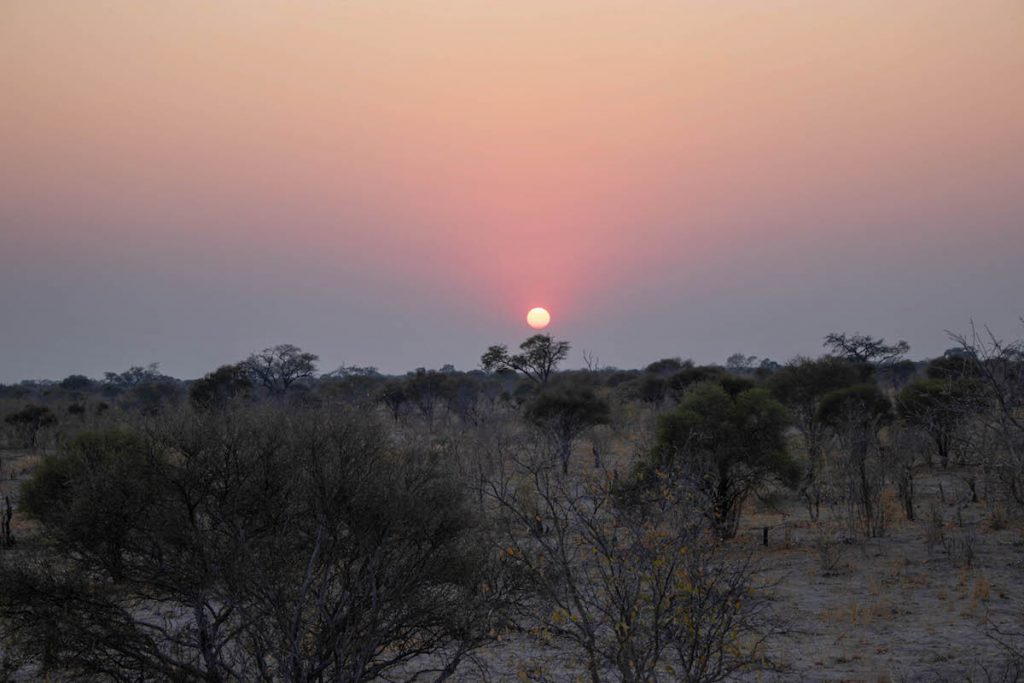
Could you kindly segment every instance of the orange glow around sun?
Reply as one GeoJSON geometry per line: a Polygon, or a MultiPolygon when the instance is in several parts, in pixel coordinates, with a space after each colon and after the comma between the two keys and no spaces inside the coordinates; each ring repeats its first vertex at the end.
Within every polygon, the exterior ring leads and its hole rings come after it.
{"type": "Polygon", "coordinates": [[[535,307],[528,312],[526,317],[528,325],[532,328],[538,330],[544,329],[549,325],[551,318],[550,314],[544,307],[535,307]]]}

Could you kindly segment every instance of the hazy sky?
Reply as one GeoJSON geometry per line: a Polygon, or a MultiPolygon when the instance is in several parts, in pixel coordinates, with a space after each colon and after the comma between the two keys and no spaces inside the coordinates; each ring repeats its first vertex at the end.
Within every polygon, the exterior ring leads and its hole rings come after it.
{"type": "Polygon", "coordinates": [[[452,363],[469,370],[490,343],[517,344],[530,333],[523,316],[535,304],[552,310],[552,333],[622,368],[673,355],[720,362],[736,351],[783,360],[797,353],[818,354],[824,334],[843,329],[908,340],[918,358],[948,348],[944,329],[965,330],[971,317],[1010,337],[1024,308],[1024,6],[1020,0],[685,1],[636,0],[280,0],[1,0],[0,16],[0,381],[100,373],[158,360],[168,374],[190,378],[273,343],[290,342],[320,354],[324,371],[346,362],[394,371],[452,363]]]}

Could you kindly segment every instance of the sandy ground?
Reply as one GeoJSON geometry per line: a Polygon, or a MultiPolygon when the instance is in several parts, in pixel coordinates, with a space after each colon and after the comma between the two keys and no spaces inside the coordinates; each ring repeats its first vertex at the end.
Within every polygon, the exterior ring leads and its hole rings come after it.
{"type": "MultiPolygon", "coordinates": [[[[773,601],[778,614],[789,616],[793,635],[775,643],[772,654],[787,670],[786,679],[831,681],[962,680],[980,665],[994,665],[1005,659],[1005,652],[992,636],[992,626],[1019,626],[1024,616],[1024,592],[1021,585],[1024,564],[1024,533],[1019,525],[993,531],[987,511],[980,505],[969,506],[958,513],[955,504],[938,507],[945,520],[939,532],[931,519],[895,522],[887,537],[834,545],[829,563],[822,563],[821,533],[806,521],[794,520],[774,531],[769,548],[758,548],[757,530],[749,528],[742,541],[761,556],[767,575],[777,580],[773,601]],[[973,542],[973,557],[968,565],[963,544],[973,542]],[[823,567],[836,560],[835,551],[839,558],[831,571],[823,567]]],[[[781,515],[757,514],[748,518],[748,525],[782,523],[781,515]]],[[[937,496],[921,496],[924,504],[937,500],[937,496]]]]}

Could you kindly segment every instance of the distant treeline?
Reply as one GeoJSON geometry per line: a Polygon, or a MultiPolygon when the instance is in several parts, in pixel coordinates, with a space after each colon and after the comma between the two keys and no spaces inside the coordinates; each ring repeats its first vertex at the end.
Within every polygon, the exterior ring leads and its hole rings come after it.
{"type": "MultiPolygon", "coordinates": [[[[526,396],[539,381],[546,384],[549,379],[615,388],[625,396],[653,403],[677,397],[693,381],[727,374],[765,379],[785,366],[775,361],[735,352],[722,364],[699,365],[677,356],[654,361],[641,370],[598,366],[590,356],[586,370],[557,370],[568,349],[568,342],[556,342],[544,334],[531,337],[566,346],[560,354],[542,348],[538,362],[543,364],[544,351],[555,357],[542,380],[531,374],[530,366],[489,361],[485,353],[480,369],[461,371],[449,364],[437,369],[418,368],[404,374],[388,375],[371,366],[342,366],[330,372],[318,373],[318,356],[286,343],[253,354],[239,363],[222,366],[198,379],[180,379],[162,373],[158,362],[105,373],[102,379],[75,373],[59,380],[38,379],[0,385],[0,399],[38,403],[48,407],[59,420],[61,412],[76,418],[90,411],[101,413],[114,405],[149,412],[187,400],[199,406],[233,398],[258,399],[283,396],[351,402],[379,402],[397,415],[404,411],[432,411],[427,405],[440,401],[444,410],[462,414],[479,395],[512,400],[526,396]]],[[[897,390],[915,377],[924,376],[934,358],[914,361],[904,358],[910,347],[903,342],[888,346],[884,340],[857,334],[829,334],[825,345],[833,356],[874,366],[878,381],[897,390]]],[[[939,359],[957,358],[972,352],[961,346],[949,348],[939,359]]]]}

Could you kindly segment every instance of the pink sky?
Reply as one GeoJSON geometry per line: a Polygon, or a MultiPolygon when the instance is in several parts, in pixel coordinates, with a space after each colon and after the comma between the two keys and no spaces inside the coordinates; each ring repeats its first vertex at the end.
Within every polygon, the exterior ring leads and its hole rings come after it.
{"type": "Polygon", "coordinates": [[[450,362],[471,369],[489,343],[517,343],[529,333],[522,316],[535,304],[552,310],[555,333],[621,367],[677,355],[719,362],[735,350],[783,360],[797,353],[819,353],[821,336],[833,330],[856,330],[909,340],[920,356],[948,347],[943,329],[964,329],[972,317],[1011,334],[1024,308],[1024,6],[1020,2],[868,1],[841,2],[526,0],[179,2],[6,0],[0,8],[0,342],[0,381],[114,369],[157,360],[171,375],[194,376],[268,344],[289,341],[321,354],[326,369],[343,362],[401,370],[450,362]]]}

